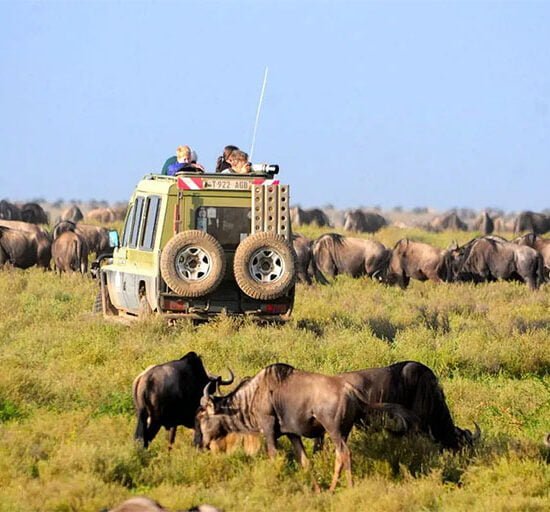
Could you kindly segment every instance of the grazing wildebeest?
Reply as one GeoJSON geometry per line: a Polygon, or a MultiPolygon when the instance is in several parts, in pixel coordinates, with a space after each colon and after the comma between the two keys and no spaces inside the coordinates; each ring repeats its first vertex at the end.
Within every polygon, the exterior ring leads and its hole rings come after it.
{"type": "Polygon", "coordinates": [[[88,247],[86,242],[82,236],[76,232],[72,231],[66,231],[57,236],[52,243],[51,250],[54,267],[61,275],[62,272],[79,271],[83,274],[86,274],[88,266],[88,247]]]}
{"type": "Polygon", "coordinates": [[[320,227],[326,226],[330,226],[328,218],[324,212],[320,209],[316,208],[305,210],[298,207],[293,207],[290,211],[291,219],[291,223],[294,225],[315,224],[320,227]]]}
{"type": "Polygon", "coordinates": [[[513,230],[515,234],[520,234],[521,232],[528,231],[539,235],[550,231],[550,216],[543,213],[540,213],[528,211],[524,211],[519,214],[515,221],[513,230]]]}
{"type": "Polygon", "coordinates": [[[536,289],[544,280],[544,263],[541,255],[534,249],[527,246],[514,244],[500,237],[491,235],[475,239],[462,246],[451,249],[453,279],[459,281],[467,281],[480,282],[501,280],[518,280],[527,284],[530,289],[536,289]]]}
{"type": "MultiPolygon", "coordinates": [[[[431,437],[445,448],[452,449],[458,449],[466,445],[471,445],[479,436],[479,429],[476,424],[476,431],[473,435],[470,430],[460,428],[455,425],[446,402],[444,394],[436,376],[430,368],[418,362],[412,361],[403,361],[384,367],[367,369],[340,374],[345,380],[360,390],[369,403],[388,402],[398,404],[413,412],[419,419],[419,430],[431,437]]],[[[366,422],[368,426],[368,416],[366,422]]]]}
{"type": "Polygon", "coordinates": [[[224,397],[212,397],[206,388],[196,417],[195,445],[207,449],[212,442],[232,432],[262,433],[265,437],[269,456],[275,457],[278,438],[285,435],[290,439],[300,464],[307,468],[309,464],[301,438],[318,438],[327,432],[333,442],[336,454],[334,471],[330,491],[336,487],[341,471],[345,468],[349,485],[352,486],[351,455],[346,442],[353,425],[371,411],[383,411],[408,423],[414,418],[414,414],[399,405],[382,403],[374,404],[367,403],[359,390],[340,376],[329,376],[297,370],[287,364],[277,363],[264,368],[255,376],[240,383],[234,391],[224,397]]]}
{"type": "Polygon", "coordinates": [[[103,227],[79,223],[77,224],[70,221],[61,221],[53,228],[53,239],[57,238],[62,233],[68,231],[74,232],[81,236],[87,243],[89,253],[95,253],[96,257],[103,253],[110,252],[109,237],[109,230],[103,227]]]}
{"type": "Polygon", "coordinates": [[[332,278],[341,274],[345,274],[355,277],[365,276],[374,277],[382,272],[388,263],[391,256],[391,251],[378,241],[343,236],[335,233],[321,235],[312,245],[312,266],[316,279],[322,283],[327,283],[326,275],[332,278]]]}
{"type": "Polygon", "coordinates": [[[21,220],[29,223],[36,224],[48,224],[48,217],[45,211],[39,204],[31,202],[32,203],[26,203],[20,208],[21,220]]]}
{"type": "Polygon", "coordinates": [[[83,219],[83,215],[81,209],[77,205],[73,205],[62,212],[60,217],[59,222],[65,221],[69,221],[75,223],[79,222],[83,219]]]}
{"type": "Polygon", "coordinates": [[[513,244],[514,243],[521,245],[526,245],[538,251],[541,255],[543,259],[544,265],[544,274],[545,280],[550,280],[550,239],[545,239],[533,233],[529,233],[524,235],[513,240],[513,244]]]}
{"type": "Polygon", "coordinates": [[[293,247],[296,254],[296,274],[299,281],[308,284],[308,285],[313,283],[309,274],[309,270],[312,254],[311,249],[312,241],[298,233],[292,233],[292,239],[293,247]]]}
{"type": "Polygon", "coordinates": [[[430,280],[437,282],[446,281],[450,281],[450,255],[448,251],[437,248],[421,242],[417,242],[406,239],[402,239],[396,243],[392,251],[391,257],[387,268],[381,278],[382,281],[388,284],[393,284],[397,283],[401,288],[407,288],[411,278],[416,279],[421,281],[430,280]]]}
{"type": "Polygon", "coordinates": [[[9,263],[18,268],[26,269],[36,264],[45,269],[50,269],[51,249],[51,243],[48,236],[38,228],[35,232],[9,227],[0,224],[0,266],[9,263]]]}
{"type": "Polygon", "coordinates": [[[188,428],[195,428],[195,414],[200,404],[200,400],[205,386],[210,386],[213,392],[219,385],[230,385],[233,381],[233,373],[228,381],[224,381],[218,376],[209,375],[206,371],[200,357],[194,352],[189,352],[180,359],[149,367],[136,378],[133,383],[133,397],[137,418],[137,425],[134,437],[147,448],[162,426],[169,431],[169,449],[173,444],[175,439],[177,426],[182,425],[188,428]]]}
{"type": "Polygon", "coordinates": [[[21,220],[20,212],[18,207],[16,205],[9,202],[5,200],[0,200],[0,219],[11,220],[21,220]]]}
{"type": "Polygon", "coordinates": [[[374,233],[387,225],[386,219],[381,215],[375,212],[365,212],[359,209],[351,210],[345,213],[344,228],[345,231],[359,232],[374,233]]]}
{"type": "Polygon", "coordinates": [[[443,215],[436,217],[429,223],[429,227],[432,231],[439,232],[446,230],[467,231],[467,225],[459,217],[456,212],[450,212],[443,215]]]}
{"type": "Polygon", "coordinates": [[[0,225],[11,229],[17,231],[23,232],[31,245],[36,248],[36,265],[45,269],[50,269],[51,251],[51,236],[46,230],[34,224],[22,221],[13,221],[0,219],[0,225]]]}

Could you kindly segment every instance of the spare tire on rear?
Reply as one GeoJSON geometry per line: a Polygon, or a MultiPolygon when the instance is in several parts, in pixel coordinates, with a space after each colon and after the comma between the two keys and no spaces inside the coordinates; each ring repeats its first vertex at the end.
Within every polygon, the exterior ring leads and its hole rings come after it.
{"type": "Polygon", "coordinates": [[[236,250],[234,260],[234,274],[238,285],[243,292],[254,299],[263,300],[270,300],[278,298],[288,292],[295,283],[295,254],[292,247],[283,236],[265,232],[261,232],[249,236],[240,243],[236,250]]]}
{"type": "Polygon", "coordinates": [[[211,235],[199,230],[189,230],[175,235],[166,245],[161,255],[160,262],[160,268],[162,277],[167,284],[175,293],[184,297],[198,297],[209,294],[216,289],[224,277],[226,268],[226,261],[224,251],[219,242],[211,235]]]}

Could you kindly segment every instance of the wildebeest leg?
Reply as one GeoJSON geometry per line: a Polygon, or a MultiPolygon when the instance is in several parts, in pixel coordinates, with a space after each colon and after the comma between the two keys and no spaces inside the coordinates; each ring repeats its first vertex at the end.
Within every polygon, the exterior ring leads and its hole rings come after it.
{"type": "Polygon", "coordinates": [[[345,468],[349,487],[353,487],[351,468],[351,454],[343,437],[339,433],[335,433],[335,435],[330,434],[335,446],[335,464],[333,478],[328,491],[334,491],[338,481],[342,469],[345,468]]]}
{"type": "Polygon", "coordinates": [[[152,421],[151,421],[149,425],[147,427],[145,433],[144,443],[144,447],[147,448],[150,442],[154,439],[161,427],[161,425],[152,421]]]}
{"type": "MultiPolygon", "coordinates": [[[[287,436],[290,440],[292,444],[297,458],[301,465],[305,470],[309,472],[311,468],[311,465],[306,453],[300,436],[292,434],[287,434],[287,436]]],[[[315,492],[320,492],[320,487],[312,474],[312,479],[313,488],[315,492]]]]}
{"type": "Polygon", "coordinates": [[[276,454],[277,450],[277,444],[275,432],[275,417],[270,417],[269,419],[265,419],[261,429],[266,439],[267,450],[269,458],[274,458],[276,454]]]}
{"type": "Polygon", "coordinates": [[[175,440],[177,428],[178,427],[174,426],[168,431],[168,450],[171,451],[173,447],[175,440]]]}
{"type": "Polygon", "coordinates": [[[313,452],[314,453],[316,453],[322,450],[323,449],[324,441],[324,435],[320,435],[320,436],[314,439],[313,452]]]}

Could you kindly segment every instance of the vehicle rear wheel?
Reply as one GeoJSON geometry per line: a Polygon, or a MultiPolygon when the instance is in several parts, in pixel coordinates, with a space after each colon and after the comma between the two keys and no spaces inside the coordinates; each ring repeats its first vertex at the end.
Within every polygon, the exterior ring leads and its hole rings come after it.
{"type": "Polygon", "coordinates": [[[242,291],[252,298],[260,300],[269,300],[278,298],[287,293],[295,283],[295,253],[291,246],[283,236],[265,232],[261,232],[248,237],[239,244],[235,253],[234,264],[234,272],[237,283],[242,291]]]}
{"type": "Polygon", "coordinates": [[[209,294],[216,289],[225,275],[226,261],[223,248],[215,238],[209,234],[198,230],[189,230],[176,235],[168,242],[161,255],[160,266],[162,278],[175,293],[184,297],[197,297],[209,294]]]}

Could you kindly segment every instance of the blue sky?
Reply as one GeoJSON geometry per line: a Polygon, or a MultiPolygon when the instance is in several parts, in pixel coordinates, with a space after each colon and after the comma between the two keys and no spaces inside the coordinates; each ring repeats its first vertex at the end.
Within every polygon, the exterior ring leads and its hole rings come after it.
{"type": "Polygon", "coordinates": [[[213,169],[216,157],[227,143],[249,150],[264,70],[269,65],[269,77],[258,130],[254,160],[280,163],[282,180],[290,184],[293,202],[308,206],[331,204],[338,206],[429,206],[443,210],[454,206],[541,210],[550,206],[550,2],[274,2],[270,1],[132,2],[4,1],[0,1],[0,197],[15,200],[43,198],[126,200],[140,176],[159,169],[178,144],[191,144],[206,167],[213,169]]]}

